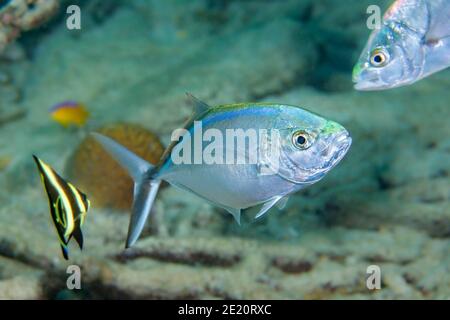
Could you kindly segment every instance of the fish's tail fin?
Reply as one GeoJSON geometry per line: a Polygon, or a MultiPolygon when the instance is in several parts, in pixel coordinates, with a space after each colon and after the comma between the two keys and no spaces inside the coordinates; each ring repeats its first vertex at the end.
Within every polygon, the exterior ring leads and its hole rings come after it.
{"type": "Polygon", "coordinates": [[[148,173],[155,167],[139,157],[115,141],[103,135],[96,133],[90,133],[104,148],[122,167],[126,169],[134,181],[134,192],[133,205],[126,244],[126,248],[131,247],[137,240],[143,229],[148,216],[150,212],[161,182],[160,180],[151,180],[148,173]]]}

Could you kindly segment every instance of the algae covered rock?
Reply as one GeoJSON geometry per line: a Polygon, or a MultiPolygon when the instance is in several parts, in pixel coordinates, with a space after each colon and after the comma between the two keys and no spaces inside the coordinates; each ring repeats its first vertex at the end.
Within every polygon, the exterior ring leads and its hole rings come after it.
{"type": "Polygon", "coordinates": [[[11,42],[12,42],[20,36],[21,32],[31,30],[41,25],[52,17],[57,13],[59,6],[59,0],[12,0],[10,1],[2,1],[6,3],[0,5],[0,53],[11,42]]]}

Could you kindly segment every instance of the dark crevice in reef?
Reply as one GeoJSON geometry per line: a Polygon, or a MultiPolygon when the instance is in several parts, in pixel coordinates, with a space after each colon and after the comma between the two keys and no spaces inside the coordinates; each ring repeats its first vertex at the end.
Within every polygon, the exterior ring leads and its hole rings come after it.
{"type": "Polygon", "coordinates": [[[401,266],[405,266],[413,262],[414,261],[410,259],[394,260],[388,258],[378,254],[374,254],[376,255],[367,256],[365,257],[365,261],[372,264],[377,264],[390,263],[397,264],[401,266]]]}
{"type": "Polygon", "coordinates": [[[113,257],[115,260],[121,263],[126,263],[126,262],[141,258],[148,258],[157,260],[163,262],[167,262],[190,265],[199,265],[213,267],[231,267],[241,261],[241,256],[237,254],[224,254],[202,251],[191,250],[184,252],[172,252],[166,249],[162,250],[155,249],[151,250],[132,249],[119,254],[113,257]]]}
{"type": "Polygon", "coordinates": [[[313,267],[313,265],[310,261],[304,260],[297,260],[289,259],[282,257],[276,257],[272,259],[271,264],[276,268],[286,273],[295,274],[303,273],[311,271],[313,267]]]}
{"type": "Polygon", "coordinates": [[[0,256],[7,258],[12,259],[25,264],[36,268],[43,269],[47,270],[52,269],[52,264],[45,258],[36,257],[21,251],[17,249],[17,245],[13,242],[9,240],[5,239],[0,239],[0,256]]]}
{"type": "Polygon", "coordinates": [[[61,288],[66,288],[66,279],[55,274],[49,273],[42,279],[44,290],[44,299],[73,300],[133,300],[137,299],[142,300],[160,300],[164,299],[187,300],[201,299],[198,293],[187,291],[176,294],[172,294],[168,292],[157,291],[147,294],[141,295],[124,290],[112,285],[106,285],[98,280],[88,281],[84,280],[82,284],[82,289],[78,290],[71,290],[65,289],[61,290],[61,288]]]}
{"type": "Polygon", "coordinates": [[[200,292],[196,292],[187,290],[184,292],[177,293],[177,294],[164,291],[154,290],[156,291],[146,294],[139,295],[135,293],[131,293],[125,290],[122,290],[114,286],[108,285],[103,285],[102,283],[94,281],[89,284],[85,289],[90,292],[90,299],[100,299],[123,300],[196,300],[201,299],[200,292]]]}

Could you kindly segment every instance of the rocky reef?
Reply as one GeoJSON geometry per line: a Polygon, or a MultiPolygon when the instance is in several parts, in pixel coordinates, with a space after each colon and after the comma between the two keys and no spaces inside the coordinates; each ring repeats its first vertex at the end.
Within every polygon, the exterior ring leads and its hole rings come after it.
{"type": "Polygon", "coordinates": [[[0,52],[4,50],[8,44],[14,41],[20,36],[22,32],[32,30],[40,26],[54,16],[58,10],[59,6],[59,0],[11,0],[9,1],[3,1],[4,3],[0,7],[0,52]]]}
{"type": "Polygon", "coordinates": [[[82,31],[68,31],[63,22],[53,24],[50,30],[38,35],[40,41],[30,50],[26,33],[16,45],[30,54],[13,63],[0,64],[0,74],[10,74],[21,94],[14,107],[26,111],[25,116],[0,123],[0,227],[0,298],[57,298],[72,299],[95,298],[137,298],[338,299],[448,299],[450,295],[450,178],[449,71],[444,71],[412,86],[384,92],[354,92],[351,82],[351,69],[369,33],[365,23],[367,6],[376,2],[384,10],[389,1],[352,0],[350,6],[334,0],[274,1],[148,1],[132,0],[125,4],[109,1],[102,6],[81,2],[84,17],[82,31]],[[167,146],[173,129],[180,127],[191,111],[183,95],[187,90],[212,105],[242,101],[270,101],[302,106],[344,124],[353,136],[353,145],[347,157],[323,181],[293,196],[282,211],[272,210],[262,221],[243,216],[243,226],[237,226],[230,215],[189,194],[170,187],[161,190],[148,228],[134,249],[123,250],[128,222],[127,210],[92,208],[85,225],[86,246],[81,254],[74,250],[69,263],[60,258],[58,244],[50,219],[46,200],[31,158],[35,152],[58,171],[62,170],[85,133],[62,129],[50,120],[47,107],[70,98],[85,101],[97,126],[122,121],[136,123],[158,134],[167,146]],[[82,291],[64,291],[68,264],[79,264],[82,271],[82,291]],[[369,291],[366,287],[366,268],[370,265],[381,266],[382,290],[369,291]]]}

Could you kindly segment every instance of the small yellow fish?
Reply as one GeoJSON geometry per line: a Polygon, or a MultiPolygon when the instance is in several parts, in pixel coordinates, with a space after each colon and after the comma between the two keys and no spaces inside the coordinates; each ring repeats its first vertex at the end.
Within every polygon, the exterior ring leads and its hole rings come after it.
{"type": "Polygon", "coordinates": [[[33,157],[40,173],[41,179],[48,196],[51,215],[54,224],[59,238],[63,255],[66,260],[68,260],[68,244],[73,235],[81,250],[83,247],[83,237],[81,228],[85,220],[85,218],[90,206],[90,202],[84,194],[70,183],[61,178],[52,168],[40,159],[33,155],[33,157]]]}
{"type": "Polygon", "coordinates": [[[85,125],[89,117],[89,114],[84,105],[80,103],[73,101],[66,101],[55,105],[49,110],[52,119],[64,127],[74,126],[81,127],[85,125]]]}

